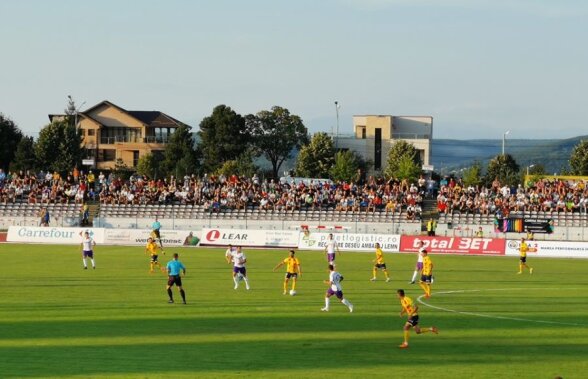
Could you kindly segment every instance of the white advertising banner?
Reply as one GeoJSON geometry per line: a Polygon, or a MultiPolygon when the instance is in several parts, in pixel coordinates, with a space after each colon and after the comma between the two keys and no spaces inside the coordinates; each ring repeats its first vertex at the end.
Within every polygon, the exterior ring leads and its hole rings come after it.
{"type": "MultiPolygon", "coordinates": [[[[147,241],[151,234],[151,230],[131,229],[104,229],[104,244],[111,245],[146,245],[147,241]]],[[[164,249],[167,246],[197,246],[200,240],[199,237],[199,232],[195,232],[187,230],[161,230],[160,235],[164,249]]]]}
{"type": "Polygon", "coordinates": [[[238,246],[255,247],[271,247],[294,248],[298,245],[298,231],[278,230],[257,230],[229,229],[203,228],[202,231],[200,244],[203,246],[225,246],[230,244],[238,246]]]}
{"type": "MultiPolygon", "coordinates": [[[[400,252],[400,235],[390,234],[368,234],[338,233],[333,233],[333,237],[337,243],[337,247],[342,251],[373,251],[375,248],[375,243],[379,243],[384,252],[400,252]]],[[[307,235],[300,233],[298,247],[299,249],[308,250],[324,250],[329,233],[311,233],[307,235]]]]}
{"type": "MultiPolygon", "coordinates": [[[[529,249],[527,253],[528,257],[538,256],[539,257],[579,258],[588,258],[588,242],[570,241],[526,241],[529,249]]],[[[506,255],[515,256],[519,255],[520,240],[508,240],[506,244],[506,255]]]]}
{"type": "Polygon", "coordinates": [[[103,243],[104,239],[104,229],[100,228],[63,227],[43,227],[21,226],[9,226],[7,237],[7,242],[41,243],[56,244],[81,244],[82,233],[88,231],[90,235],[98,243],[103,243]]]}

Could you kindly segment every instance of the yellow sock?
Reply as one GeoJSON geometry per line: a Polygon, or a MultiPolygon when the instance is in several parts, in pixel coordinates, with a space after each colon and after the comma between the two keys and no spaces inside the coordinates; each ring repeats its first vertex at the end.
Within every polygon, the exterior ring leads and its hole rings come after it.
{"type": "Polygon", "coordinates": [[[404,343],[408,344],[409,336],[409,330],[404,330],[404,343]]]}
{"type": "Polygon", "coordinates": [[[287,283],[288,282],[284,281],[283,286],[283,291],[286,292],[287,290],[287,283]]]}
{"type": "Polygon", "coordinates": [[[519,264],[519,272],[522,272],[523,268],[523,264],[519,264]]]}
{"type": "Polygon", "coordinates": [[[432,295],[431,294],[431,285],[429,284],[426,285],[427,290],[426,291],[428,296],[432,295]]]}
{"type": "Polygon", "coordinates": [[[377,271],[374,267],[372,271],[373,275],[372,277],[375,278],[377,274],[377,271]]]}
{"type": "Polygon", "coordinates": [[[153,271],[154,269],[154,264],[152,263],[150,263],[150,271],[153,271]]]}
{"type": "Polygon", "coordinates": [[[292,290],[295,290],[296,288],[296,280],[293,280],[292,285],[292,290]]]}
{"type": "Polygon", "coordinates": [[[386,279],[389,279],[389,276],[387,271],[384,271],[384,276],[385,274],[386,279]]]}
{"type": "Polygon", "coordinates": [[[425,283],[421,283],[423,282],[419,283],[419,285],[423,290],[425,293],[426,295],[427,293],[427,289],[425,283]]]}

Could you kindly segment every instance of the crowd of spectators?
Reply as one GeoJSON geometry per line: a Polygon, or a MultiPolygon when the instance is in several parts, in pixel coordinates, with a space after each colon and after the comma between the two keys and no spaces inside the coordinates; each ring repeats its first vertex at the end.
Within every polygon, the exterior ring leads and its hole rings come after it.
{"type": "Polygon", "coordinates": [[[6,174],[0,169],[0,201],[5,204],[10,202],[83,204],[88,200],[96,200],[103,204],[185,204],[200,205],[212,212],[219,212],[224,209],[244,209],[251,206],[268,211],[317,210],[331,208],[340,212],[370,212],[401,213],[408,219],[419,219],[425,197],[436,198],[439,213],[452,214],[457,212],[505,217],[514,212],[542,211],[547,212],[585,212],[588,204],[588,190],[585,181],[539,180],[529,186],[508,187],[496,180],[489,186],[465,186],[460,178],[444,178],[437,182],[421,177],[415,183],[371,177],[355,181],[334,183],[328,180],[306,179],[276,181],[251,177],[205,175],[201,178],[193,175],[181,178],[151,179],[135,174],[124,180],[112,174],[85,172],[76,169],[63,176],[56,172],[45,172],[33,173],[20,171],[6,174]]]}
{"type": "Polygon", "coordinates": [[[461,179],[441,179],[437,202],[438,212],[444,214],[463,213],[487,215],[494,215],[499,218],[508,217],[511,213],[538,212],[579,213],[586,213],[588,202],[588,189],[584,180],[560,180],[540,179],[523,187],[522,183],[515,187],[512,187],[502,184],[498,180],[494,180],[489,187],[483,186],[465,186],[461,179]]]}

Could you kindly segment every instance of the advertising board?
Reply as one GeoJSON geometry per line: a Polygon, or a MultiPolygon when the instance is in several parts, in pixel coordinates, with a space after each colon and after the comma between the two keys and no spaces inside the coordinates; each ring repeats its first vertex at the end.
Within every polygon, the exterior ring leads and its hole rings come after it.
{"type": "Polygon", "coordinates": [[[292,248],[297,247],[299,231],[277,230],[256,230],[234,229],[202,228],[200,245],[205,246],[225,246],[229,244],[241,246],[256,247],[275,247],[292,248]]]}
{"type": "MultiPolygon", "coordinates": [[[[373,251],[375,248],[375,243],[379,243],[384,252],[398,252],[400,245],[400,235],[390,234],[365,234],[343,233],[333,233],[333,237],[337,244],[338,249],[342,251],[373,251]]],[[[309,250],[324,250],[328,239],[329,233],[311,233],[307,235],[304,233],[300,233],[298,245],[298,249],[309,250]]]]}
{"type": "Polygon", "coordinates": [[[437,236],[433,237],[427,236],[407,236],[403,235],[400,242],[400,252],[415,252],[419,250],[419,241],[423,242],[425,247],[430,253],[451,254],[495,255],[505,255],[505,239],[468,237],[445,237],[437,236]]]}

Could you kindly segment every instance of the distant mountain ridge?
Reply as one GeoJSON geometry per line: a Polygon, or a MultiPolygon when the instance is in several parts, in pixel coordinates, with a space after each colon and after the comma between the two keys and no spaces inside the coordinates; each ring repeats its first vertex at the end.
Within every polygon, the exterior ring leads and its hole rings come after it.
{"type": "MultiPolygon", "coordinates": [[[[574,147],[583,140],[588,140],[588,136],[579,136],[567,139],[543,139],[539,140],[529,139],[505,139],[505,153],[512,155],[522,169],[531,165],[542,164],[548,173],[559,173],[564,168],[568,168],[570,155],[574,147]]],[[[480,139],[465,140],[443,139],[433,139],[431,158],[436,171],[442,173],[449,173],[470,166],[475,161],[481,162],[483,167],[487,166],[488,161],[502,152],[502,140],[480,139]]]]}

